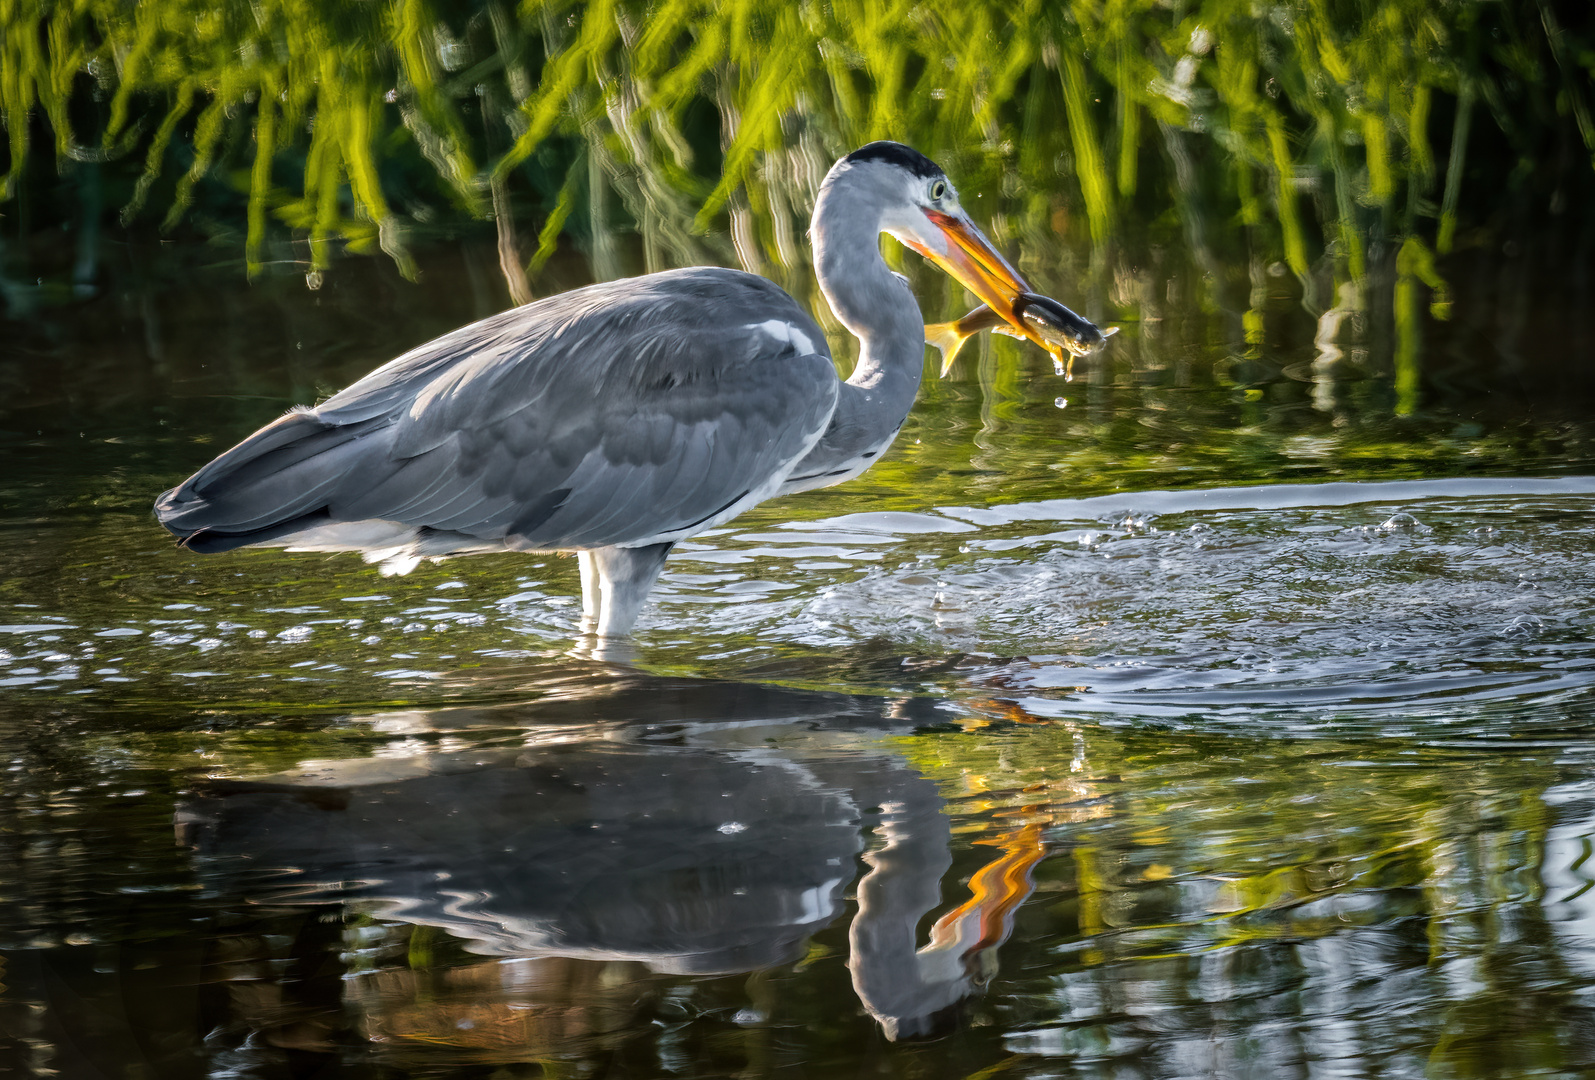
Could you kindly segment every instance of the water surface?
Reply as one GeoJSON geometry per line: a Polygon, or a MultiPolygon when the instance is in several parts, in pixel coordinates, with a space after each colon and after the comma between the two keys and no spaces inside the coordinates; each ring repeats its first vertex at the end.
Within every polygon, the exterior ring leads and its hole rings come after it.
{"type": "Polygon", "coordinates": [[[849,486],[773,503],[683,546],[670,562],[631,647],[597,651],[575,640],[578,588],[572,559],[480,557],[385,578],[353,556],[245,552],[195,557],[171,545],[147,510],[153,497],[235,439],[475,311],[470,293],[356,288],[359,278],[316,295],[279,282],[245,296],[213,284],[189,307],[166,295],[158,361],[137,336],[77,341],[71,361],[7,407],[0,446],[0,1054],[21,1076],[1577,1075],[1595,1059],[1595,459],[1587,426],[1530,397],[1480,401],[1393,418],[1374,376],[1313,385],[1282,373],[1241,386],[1194,318],[1152,346],[1129,325],[1100,362],[1065,383],[1041,355],[986,342],[947,381],[931,381],[888,459],[849,486]],[[220,340],[206,314],[214,294],[279,308],[258,333],[220,340]]]}

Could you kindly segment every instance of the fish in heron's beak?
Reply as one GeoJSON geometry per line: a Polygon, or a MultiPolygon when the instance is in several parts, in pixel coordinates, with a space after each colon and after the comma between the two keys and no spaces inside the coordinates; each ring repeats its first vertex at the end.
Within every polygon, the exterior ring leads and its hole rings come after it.
{"type": "Polygon", "coordinates": [[[1045,348],[1047,343],[1013,311],[1013,304],[1018,297],[1030,291],[1027,283],[962,211],[952,214],[925,207],[924,215],[946,239],[946,254],[940,254],[905,236],[898,237],[951,276],[1010,324],[1018,336],[1031,340],[1045,348]]]}
{"type": "Polygon", "coordinates": [[[943,356],[941,375],[945,377],[966,339],[983,330],[992,329],[1010,336],[1038,340],[1052,354],[1060,369],[1065,369],[1062,353],[1069,353],[1069,367],[1075,357],[1088,356],[1104,347],[1106,338],[1117,332],[1116,326],[1105,331],[1049,297],[1025,291],[1004,307],[1012,311],[1013,319],[989,304],[973,310],[957,321],[926,325],[925,330],[926,341],[940,350],[943,356]],[[1023,323],[1032,333],[1022,335],[1011,326],[1016,320],[1023,323]]]}

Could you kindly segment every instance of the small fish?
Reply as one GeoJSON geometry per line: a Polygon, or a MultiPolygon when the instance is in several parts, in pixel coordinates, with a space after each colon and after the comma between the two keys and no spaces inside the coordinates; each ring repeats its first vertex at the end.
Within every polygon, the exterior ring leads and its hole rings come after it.
{"type": "MultiPolygon", "coordinates": [[[[1071,366],[1074,357],[1089,355],[1103,348],[1106,338],[1117,332],[1117,326],[1104,331],[1051,298],[1033,293],[1020,293],[1013,302],[1013,315],[1024,320],[1045,342],[1062,374],[1064,368],[1063,353],[1069,353],[1071,366]]],[[[1015,338],[1024,336],[990,306],[982,305],[955,322],[925,325],[926,342],[939,349],[943,356],[941,375],[945,376],[966,340],[982,330],[991,329],[1015,338]]]]}

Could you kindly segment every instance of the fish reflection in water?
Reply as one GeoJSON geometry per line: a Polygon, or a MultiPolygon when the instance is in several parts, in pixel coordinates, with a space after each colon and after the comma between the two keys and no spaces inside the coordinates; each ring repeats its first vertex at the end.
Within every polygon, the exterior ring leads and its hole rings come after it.
{"type": "MultiPolygon", "coordinates": [[[[698,715],[713,716],[735,696],[738,716],[764,705],[768,720],[735,725],[638,725],[575,741],[314,763],[275,777],[224,784],[179,812],[179,831],[198,851],[205,874],[220,886],[271,904],[356,903],[379,918],[442,931],[469,954],[522,960],[529,986],[562,986],[589,1003],[576,1036],[593,1037],[637,1005],[612,987],[654,973],[701,976],[747,973],[796,960],[811,936],[838,918],[861,856],[869,868],[858,885],[848,965],[859,1000],[892,1040],[936,1035],[954,1023],[959,1002],[991,979],[1015,909],[1030,893],[1029,869],[1043,854],[1039,828],[1022,824],[998,840],[991,862],[971,880],[971,899],[936,921],[923,948],[915,938],[922,918],[943,903],[942,881],[953,863],[951,825],[937,786],[887,747],[879,736],[934,716],[933,702],[906,702],[896,717],[885,701],[698,683],[698,715]],[[595,984],[571,960],[611,965],[595,984]],[[867,854],[861,827],[871,825],[883,842],[867,854]]],[[[481,991],[461,997],[452,1023],[418,1008],[416,974],[388,968],[356,977],[349,992],[362,1000],[366,1038],[386,1043],[442,1025],[452,1043],[480,1046],[560,1040],[546,1022],[534,1025],[535,996],[510,992],[520,1011],[482,1005],[481,991]]],[[[413,736],[478,720],[506,725],[514,716],[447,710],[374,721],[413,736]]],[[[481,978],[453,969],[455,990],[481,978]]]]}

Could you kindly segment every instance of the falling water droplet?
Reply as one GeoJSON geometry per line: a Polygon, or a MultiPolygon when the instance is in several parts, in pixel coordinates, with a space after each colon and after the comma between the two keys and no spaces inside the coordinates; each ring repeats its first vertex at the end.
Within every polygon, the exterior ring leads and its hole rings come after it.
{"type": "Polygon", "coordinates": [[[1055,398],[1054,404],[1056,408],[1061,409],[1065,408],[1067,406],[1068,402],[1066,398],[1062,396],[1055,398]]]}

